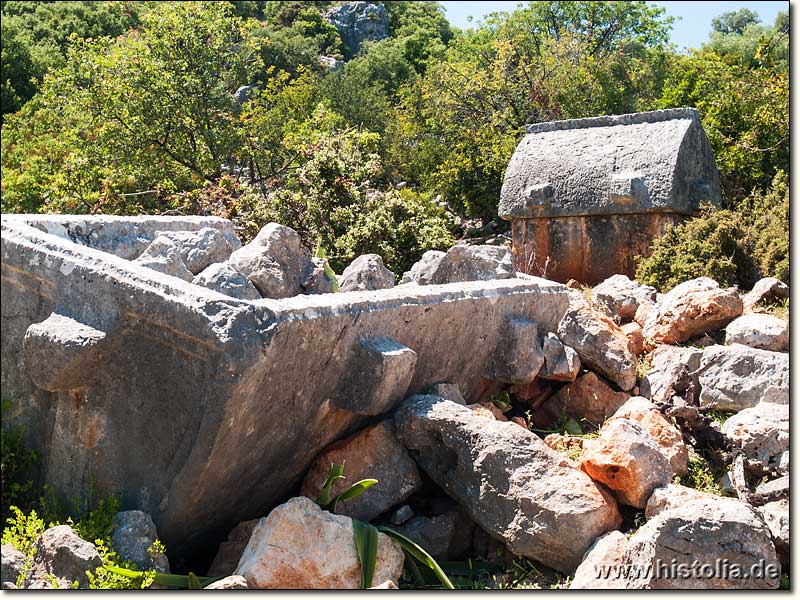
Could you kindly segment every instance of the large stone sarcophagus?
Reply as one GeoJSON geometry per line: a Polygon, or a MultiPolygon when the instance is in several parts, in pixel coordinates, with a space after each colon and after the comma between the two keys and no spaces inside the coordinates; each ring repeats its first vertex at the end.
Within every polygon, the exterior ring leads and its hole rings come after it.
{"type": "Polygon", "coordinates": [[[499,215],[511,221],[515,266],[521,271],[563,282],[573,278],[587,284],[594,284],[614,274],[634,275],[636,257],[649,255],[652,242],[668,224],[675,224],[695,213],[702,203],[720,204],[719,176],[712,151],[695,108],[683,108],[623,115],[550,122],[530,125],[510,161],[502,188],[499,215]]]}

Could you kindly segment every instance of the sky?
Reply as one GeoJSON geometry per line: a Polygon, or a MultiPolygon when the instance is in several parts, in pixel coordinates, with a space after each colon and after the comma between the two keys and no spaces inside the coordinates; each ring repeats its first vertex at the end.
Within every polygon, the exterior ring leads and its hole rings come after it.
{"type": "MultiPolygon", "coordinates": [[[[720,14],[745,7],[759,14],[763,24],[773,24],[778,12],[788,10],[789,4],[788,0],[780,1],[751,1],[747,2],[719,1],[658,1],[650,3],[666,8],[668,16],[681,17],[673,24],[672,41],[679,49],[699,47],[708,40],[712,19],[720,14]]],[[[452,25],[462,28],[470,27],[469,16],[473,16],[476,21],[488,13],[513,10],[522,2],[518,0],[508,1],[475,1],[447,0],[443,3],[448,18],[452,25]]]]}

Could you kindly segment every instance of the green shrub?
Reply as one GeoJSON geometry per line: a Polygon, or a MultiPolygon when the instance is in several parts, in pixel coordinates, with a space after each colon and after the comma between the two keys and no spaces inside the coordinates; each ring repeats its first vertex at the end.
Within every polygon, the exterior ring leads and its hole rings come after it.
{"type": "MultiPolygon", "coordinates": [[[[37,460],[37,453],[26,446],[25,439],[26,428],[23,424],[12,427],[3,427],[0,436],[2,483],[2,518],[4,522],[11,514],[10,509],[11,505],[26,506],[32,499],[32,490],[31,471],[37,460]]],[[[1,408],[4,419],[11,406],[11,402],[3,399],[1,408]]]]}
{"type": "Polygon", "coordinates": [[[789,262],[789,178],[785,172],[779,171],[774,178],[770,187],[765,193],[756,191],[743,201],[738,210],[748,225],[748,240],[752,249],[752,257],[762,276],[773,276],[789,284],[790,275],[789,262]]]}
{"type": "Polygon", "coordinates": [[[742,225],[740,216],[729,210],[712,210],[706,207],[698,217],[691,219],[680,225],[667,228],[662,236],[653,241],[651,257],[639,261],[636,276],[638,281],[665,291],[687,280],[702,276],[711,277],[722,286],[745,285],[751,284],[754,279],[753,262],[746,243],[746,230],[742,225]]]}

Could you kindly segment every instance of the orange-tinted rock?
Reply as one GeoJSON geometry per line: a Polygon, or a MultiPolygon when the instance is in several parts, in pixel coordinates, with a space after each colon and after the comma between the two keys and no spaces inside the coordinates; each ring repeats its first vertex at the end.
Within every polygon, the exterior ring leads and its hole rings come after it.
{"type": "Polygon", "coordinates": [[[594,373],[589,371],[561,389],[553,399],[557,407],[561,407],[570,417],[579,421],[584,418],[593,423],[600,424],[607,418],[614,414],[630,397],[628,393],[615,391],[602,379],[594,373]]]}
{"type": "Polygon", "coordinates": [[[645,342],[642,327],[634,321],[623,325],[620,328],[626,336],[628,340],[628,347],[631,353],[635,356],[641,355],[645,350],[645,342]]]}

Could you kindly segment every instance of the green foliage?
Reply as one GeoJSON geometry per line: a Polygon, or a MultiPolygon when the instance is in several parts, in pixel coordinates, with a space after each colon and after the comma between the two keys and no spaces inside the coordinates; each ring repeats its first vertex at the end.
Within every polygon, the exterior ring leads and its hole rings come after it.
{"type": "MultiPolygon", "coordinates": [[[[12,505],[25,506],[31,502],[32,489],[31,470],[38,458],[35,451],[26,446],[26,429],[24,425],[8,426],[3,425],[0,435],[1,460],[0,465],[2,476],[2,518],[4,522],[9,517],[12,505]]],[[[4,421],[11,407],[11,402],[3,399],[1,407],[4,421]]]]}
{"type": "Polygon", "coordinates": [[[757,190],[741,203],[738,212],[747,226],[749,243],[754,261],[762,276],[773,276],[789,284],[790,279],[789,250],[789,213],[790,209],[789,180],[787,173],[779,170],[768,190],[764,192],[757,190]]]}
{"type": "MultiPolygon", "coordinates": [[[[399,544],[403,550],[406,557],[406,562],[413,564],[416,562],[426,567],[432,571],[443,586],[447,589],[454,589],[454,586],[440,566],[427,551],[413,541],[394,530],[386,526],[377,526],[377,531],[383,533],[388,536],[399,544]]],[[[375,549],[377,550],[377,544],[375,549]]]]}
{"type": "Polygon", "coordinates": [[[742,8],[737,11],[726,12],[712,20],[712,28],[714,32],[725,34],[743,34],[749,26],[759,23],[760,19],[757,13],[747,8],[742,8]]]}
{"type": "Polygon", "coordinates": [[[335,496],[331,498],[332,487],[338,480],[343,479],[344,464],[331,464],[329,472],[321,488],[316,501],[321,508],[334,512],[339,503],[348,501],[356,498],[372,486],[379,482],[374,479],[367,479],[361,480],[353,484],[335,496]]]}
{"type": "Polygon", "coordinates": [[[723,492],[717,481],[720,476],[724,474],[724,470],[719,469],[712,466],[707,456],[692,451],[689,456],[688,469],[687,474],[682,477],[675,476],[675,483],[696,489],[696,490],[722,496],[723,492]]]}
{"type": "Polygon", "coordinates": [[[378,544],[378,530],[369,524],[354,518],[352,518],[353,523],[354,537],[358,558],[361,568],[361,580],[360,585],[361,589],[367,589],[372,587],[374,574],[377,560],[378,544]]]}

